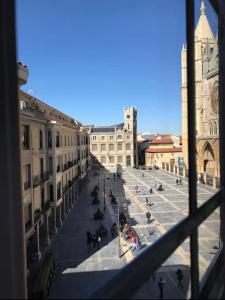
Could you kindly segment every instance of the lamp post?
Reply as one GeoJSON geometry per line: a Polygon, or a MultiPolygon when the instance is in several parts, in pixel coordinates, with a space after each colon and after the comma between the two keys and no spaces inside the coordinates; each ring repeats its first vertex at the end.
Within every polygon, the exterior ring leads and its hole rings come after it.
{"type": "Polygon", "coordinates": [[[118,257],[121,258],[121,254],[120,243],[120,229],[119,214],[119,205],[120,205],[119,201],[119,197],[117,197],[118,201],[117,204],[118,202],[118,206],[117,219],[118,217],[117,221],[118,227],[117,225],[118,229],[118,257]]]}
{"type": "Polygon", "coordinates": [[[105,171],[104,173],[104,212],[106,208],[105,205],[105,171]]]}
{"type": "Polygon", "coordinates": [[[98,191],[99,189],[99,169],[97,174],[98,176],[98,186],[97,184],[98,191]]]}

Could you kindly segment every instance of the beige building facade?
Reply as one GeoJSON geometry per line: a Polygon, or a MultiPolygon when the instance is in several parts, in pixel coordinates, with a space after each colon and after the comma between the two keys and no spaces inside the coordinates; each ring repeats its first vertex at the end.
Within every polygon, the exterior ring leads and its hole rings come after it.
{"type": "Polygon", "coordinates": [[[145,166],[148,168],[157,168],[165,170],[171,172],[175,174],[183,175],[182,170],[180,170],[179,164],[179,160],[183,158],[182,155],[182,149],[180,145],[180,138],[179,136],[171,135],[172,136],[168,135],[166,138],[159,136],[150,140],[150,144],[148,148],[145,150],[145,166]]]}
{"type": "Polygon", "coordinates": [[[101,165],[110,170],[114,170],[118,168],[125,168],[128,166],[136,166],[137,164],[137,122],[137,112],[136,108],[132,107],[125,107],[123,111],[124,115],[124,122],[122,123],[110,126],[87,126],[90,138],[90,150],[93,158],[93,162],[96,162],[101,165]]]}
{"type": "MultiPolygon", "coordinates": [[[[81,191],[90,165],[90,155],[89,138],[87,130],[83,129],[80,123],[43,102],[24,92],[19,90],[21,134],[22,173],[25,228],[25,232],[27,251],[27,260],[41,258],[40,243],[48,245],[50,242],[50,234],[57,234],[57,229],[68,214],[73,206],[81,191]]],[[[23,64],[18,64],[18,69],[19,85],[26,83],[28,75],[28,70],[23,64]]]]}
{"type": "MultiPolygon", "coordinates": [[[[218,52],[217,39],[214,35],[207,18],[204,1],[201,1],[200,16],[195,32],[195,70],[196,116],[196,156],[198,177],[198,181],[215,187],[219,187],[219,140],[218,107],[218,52]]],[[[184,46],[181,52],[182,70],[182,134],[183,142],[184,166],[186,170],[186,176],[188,173],[188,143],[187,120],[187,60],[186,48],[184,46]]]]}

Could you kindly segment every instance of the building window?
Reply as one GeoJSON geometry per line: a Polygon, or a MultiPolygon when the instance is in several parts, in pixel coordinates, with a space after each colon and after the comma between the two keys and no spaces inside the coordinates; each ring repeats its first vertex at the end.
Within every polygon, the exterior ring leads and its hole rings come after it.
{"type": "Polygon", "coordinates": [[[64,146],[66,146],[66,136],[64,136],[64,146]]]}
{"type": "Polygon", "coordinates": [[[110,140],[113,140],[113,136],[110,136],[110,140]]]}
{"type": "Polygon", "coordinates": [[[117,146],[118,150],[121,151],[122,149],[122,143],[118,143],[117,146]]]}
{"type": "Polygon", "coordinates": [[[214,135],[217,135],[217,124],[218,123],[214,122],[214,135]]]}
{"type": "Polygon", "coordinates": [[[30,188],[31,184],[31,171],[30,164],[26,164],[24,167],[24,190],[28,190],[26,189],[30,188]]]}
{"type": "Polygon", "coordinates": [[[48,168],[49,174],[53,174],[53,163],[51,155],[48,159],[48,168]]]}
{"type": "Polygon", "coordinates": [[[123,157],[122,156],[118,156],[118,163],[122,163],[123,161],[123,157]]]}
{"type": "Polygon", "coordinates": [[[110,163],[114,163],[114,156],[110,156],[109,159],[110,163]]]}
{"type": "Polygon", "coordinates": [[[210,136],[211,135],[213,135],[213,128],[212,123],[209,123],[210,136]]]}
{"type": "Polygon", "coordinates": [[[114,144],[109,144],[109,151],[114,151],[114,144]]]}
{"type": "Polygon", "coordinates": [[[128,131],[130,129],[130,125],[128,123],[128,131]]]}
{"type": "Polygon", "coordinates": [[[61,197],[61,182],[57,183],[57,199],[58,201],[61,197]]]}
{"type": "Polygon", "coordinates": [[[101,163],[106,163],[106,156],[102,156],[101,159],[101,163]]]}
{"type": "Polygon", "coordinates": [[[93,144],[92,147],[92,151],[97,151],[97,144],[93,144]]]}
{"type": "Polygon", "coordinates": [[[118,135],[117,139],[118,137],[118,139],[122,139],[122,135],[118,135]]]}
{"type": "Polygon", "coordinates": [[[131,143],[127,143],[126,146],[126,150],[130,150],[131,149],[130,144],[131,143]]]}
{"type": "Polygon", "coordinates": [[[105,140],[105,136],[101,136],[101,140],[105,140]]]}
{"type": "Polygon", "coordinates": [[[52,133],[50,129],[48,132],[48,148],[52,148],[52,133]]]}
{"type": "Polygon", "coordinates": [[[58,132],[56,132],[56,147],[60,147],[60,133],[58,132]]]}
{"type": "Polygon", "coordinates": [[[39,132],[39,148],[42,149],[43,147],[43,132],[41,129],[39,132]]]}
{"type": "Polygon", "coordinates": [[[96,136],[93,136],[92,139],[95,140],[96,140],[96,136]]]}
{"type": "Polygon", "coordinates": [[[30,147],[29,143],[30,145],[29,136],[29,126],[27,125],[23,125],[22,132],[22,145],[24,149],[28,149],[30,148],[29,145],[30,147]]]}
{"type": "Polygon", "coordinates": [[[101,151],[106,151],[106,145],[105,144],[101,144],[101,151]]]}

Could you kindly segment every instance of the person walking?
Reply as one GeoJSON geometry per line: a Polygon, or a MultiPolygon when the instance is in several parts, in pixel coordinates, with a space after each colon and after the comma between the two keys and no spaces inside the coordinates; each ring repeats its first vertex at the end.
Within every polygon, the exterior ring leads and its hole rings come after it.
{"type": "Polygon", "coordinates": [[[113,223],[111,227],[111,230],[112,238],[116,237],[116,223],[113,223]]]}
{"type": "Polygon", "coordinates": [[[184,185],[183,184],[181,177],[179,181],[180,185],[184,185]]]}
{"type": "Polygon", "coordinates": [[[93,249],[96,249],[97,243],[97,236],[95,233],[92,237],[93,249]]]}
{"type": "Polygon", "coordinates": [[[151,214],[149,211],[146,213],[147,223],[149,223],[150,222],[151,214]]]}
{"type": "Polygon", "coordinates": [[[178,268],[176,272],[177,279],[178,281],[178,285],[176,285],[182,289],[184,288],[182,281],[184,277],[183,271],[179,268],[178,268]]]}
{"type": "Polygon", "coordinates": [[[149,191],[150,194],[153,193],[153,189],[151,187],[149,191]]]}
{"type": "Polygon", "coordinates": [[[180,180],[176,179],[176,184],[179,185],[179,181],[180,180]]]}
{"type": "Polygon", "coordinates": [[[163,299],[164,295],[164,289],[165,279],[161,277],[160,278],[160,279],[158,283],[158,285],[160,293],[160,298],[163,299]]]}
{"type": "Polygon", "coordinates": [[[98,251],[100,248],[101,237],[99,236],[97,236],[96,243],[98,251]]]}
{"type": "Polygon", "coordinates": [[[115,182],[115,173],[113,174],[114,180],[115,182]]]}
{"type": "Polygon", "coordinates": [[[146,197],[146,206],[150,205],[149,204],[148,201],[148,197],[146,197]]]}
{"type": "Polygon", "coordinates": [[[92,240],[92,236],[89,230],[86,231],[87,237],[87,243],[88,247],[90,247],[92,240]]]}

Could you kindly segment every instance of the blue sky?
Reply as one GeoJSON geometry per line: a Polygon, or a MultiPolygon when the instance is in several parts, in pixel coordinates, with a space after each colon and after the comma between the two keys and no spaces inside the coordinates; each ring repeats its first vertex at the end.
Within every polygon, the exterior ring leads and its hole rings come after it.
{"type": "Polygon", "coordinates": [[[183,0],[56,0],[17,0],[17,18],[18,60],[27,65],[30,72],[28,83],[23,87],[23,91],[32,91],[34,96],[85,124],[107,125],[123,121],[123,106],[135,105],[138,110],[138,132],[181,133],[181,75],[180,52],[185,39],[185,9],[183,0]]]}

